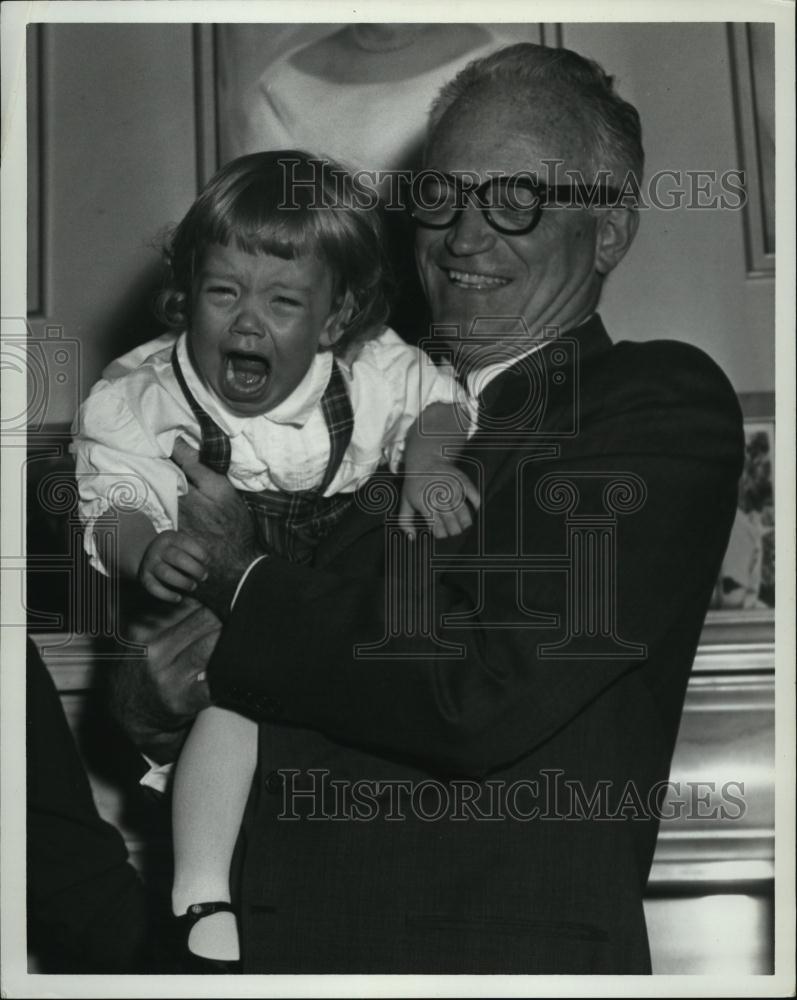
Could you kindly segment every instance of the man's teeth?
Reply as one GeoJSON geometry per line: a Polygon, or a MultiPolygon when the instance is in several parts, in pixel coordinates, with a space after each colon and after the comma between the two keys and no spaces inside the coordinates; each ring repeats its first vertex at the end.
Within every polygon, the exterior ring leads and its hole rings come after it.
{"type": "Polygon", "coordinates": [[[509,283],[509,279],[491,275],[461,271],[449,268],[447,271],[449,279],[452,283],[471,288],[490,288],[503,286],[509,283]]]}

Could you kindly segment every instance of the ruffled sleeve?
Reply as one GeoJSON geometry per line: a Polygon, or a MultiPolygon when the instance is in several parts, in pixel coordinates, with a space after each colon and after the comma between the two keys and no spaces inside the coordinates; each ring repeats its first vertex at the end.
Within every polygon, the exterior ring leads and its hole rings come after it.
{"type": "Polygon", "coordinates": [[[107,573],[98,556],[94,532],[96,519],[109,510],[145,513],[158,532],[177,526],[177,498],[186,491],[185,476],[169,458],[176,438],[185,435],[168,412],[169,402],[162,387],[156,384],[145,384],[134,374],[118,380],[99,382],[81,407],[73,427],[74,439],[71,449],[75,457],[77,482],[79,493],[79,515],[85,527],[84,544],[93,566],[101,572],[107,573]]]}
{"type": "Polygon", "coordinates": [[[425,408],[435,403],[468,406],[466,394],[449,370],[437,366],[425,352],[408,344],[391,329],[386,329],[379,337],[367,342],[352,363],[353,406],[358,417],[380,425],[382,440],[382,457],[395,472],[402,461],[406,436],[411,426],[425,408]]]}

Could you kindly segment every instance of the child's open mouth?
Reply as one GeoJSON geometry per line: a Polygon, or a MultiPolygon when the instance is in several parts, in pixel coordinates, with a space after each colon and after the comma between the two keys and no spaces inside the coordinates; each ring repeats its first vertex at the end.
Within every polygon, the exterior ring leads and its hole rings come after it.
{"type": "Polygon", "coordinates": [[[268,380],[270,373],[270,365],[267,359],[259,355],[236,352],[231,352],[225,357],[224,378],[224,383],[226,394],[233,398],[244,399],[262,392],[268,380]]]}

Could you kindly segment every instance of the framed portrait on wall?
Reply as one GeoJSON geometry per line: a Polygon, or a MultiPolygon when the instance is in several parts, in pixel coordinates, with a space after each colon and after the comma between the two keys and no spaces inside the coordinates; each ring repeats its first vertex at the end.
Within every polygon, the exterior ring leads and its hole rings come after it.
{"type": "Polygon", "coordinates": [[[558,43],[554,27],[535,23],[305,23],[223,24],[197,26],[195,45],[202,71],[199,85],[204,149],[201,180],[208,178],[216,168],[234,157],[263,149],[307,149],[342,163],[348,168],[381,171],[406,169],[416,164],[423,139],[429,107],[442,86],[470,61],[512,42],[527,41],[552,45],[558,43]]]}
{"type": "Polygon", "coordinates": [[[774,393],[750,393],[740,395],[744,421],[745,451],[743,468],[739,483],[738,503],[729,541],[715,588],[706,622],[708,634],[723,636],[743,630],[749,641],[762,640],[773,633],[776,595],[775,580],[775,402],[774,393]]]}
{"type": "Polygon", "coordinates": [[[739,23],[728,26],[734,89],[737,136],[740,159],[744,169],[747,198],[744,213],[748,276],[772,275],[775,269],[775,70],[774,25],[770,23],[739,23]]]}

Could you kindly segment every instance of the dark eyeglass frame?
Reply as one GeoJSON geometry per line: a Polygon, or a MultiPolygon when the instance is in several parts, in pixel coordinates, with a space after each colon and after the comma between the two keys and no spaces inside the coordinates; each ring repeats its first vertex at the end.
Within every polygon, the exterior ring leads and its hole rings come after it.
{"type": "Polygon", "coordinates": [[[448,229],[456,223],[467,206],[466,201],[480,209],[491,227],[502,235],[517,236],[529,234],[538,225],[544,207],[555,205],[562,207],[615,207],[621,204],[621,193],[616,189],[601,183],[591,187],[586,184],[575,182],[562,185],[548,185],[534,182],[525,175],[511,175],[492,177],[477,185],[467,178],[432,170],[423,172],[428,176],[443,181],[454,189],[456,200],[449,219],[444,222],[435,222],[419,217],[418,212],[424,209],[414,204],[410,209],[410,216],[415,224],[424,228],[436,230],[448,229]],[[486,203],[485,193],[497,187],[509,188],[511,184],[513,188],[520,187],[532,193],[535,199],[534,203],[527,206],[518,206],[518,211],[528,211],[530,215],[529,223],[520,228],[506,227],[497,222],[490,212],[496,206],[486,203]]]}

